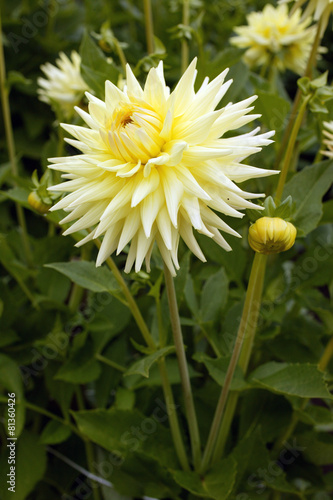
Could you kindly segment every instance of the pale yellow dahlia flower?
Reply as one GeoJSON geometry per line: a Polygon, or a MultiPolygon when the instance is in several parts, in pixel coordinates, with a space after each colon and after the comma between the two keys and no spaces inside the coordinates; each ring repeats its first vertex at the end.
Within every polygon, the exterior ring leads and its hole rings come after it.
{"type": "Polygon", "coordinates": [[[89,113],[77,108],[78,113],[90,128],[63,124],[63,128],[77,139],[67,139],[68,143],[82,151],[82,155],[50,159],[54,164],[51,168],[65,172],[63,176],[67,181],[49,189],[70,193],[55,205],[52,210],[63,209],[70,213],[60,222],[67,223],[79,219],[63,234],[69,234],[90,227],[93,231],[76,245],[78,246],[94,238],[105,235],[97,258],[98,267],[115,251],[119,254],[131,241],[125,271],[129,273],[135,261],[135,270],[140,271],[144,258],[149,272],[152,247],[156,241],[164,261],[172,273],[179,268],[177,253],[180,236],[198,259],[206,260],[193,234],[193,229],[211,238],[225,250],[232,250],[219,230],[238,236],[214,211],[234,217],[242,217],[241,209],[258,207],[246,199],[263,196],[242,191],[235,183],[258,177],[266,176],[277,172],[240,164],[243,160],[269,143],[273,132],[256,135],[259,129],[233,137],[223,137],[229,132],[254,120],[259,115],[247,115],[254,107],[247,107],[255,100],[256,95],[236,104],[229,104],[220,110],[214,110],[232,82],[224,82],[227,70],[210,82],[206,78],[199,90],[195,93],[196,63],[194,59],[171,94],[165,83],[162,63],[150,70],[143,90],[127,65],[127,83],[123,92],[108,80],[105,85],[105,103],[88,93],[89,113]]]}
{"type": "Polygon", "coordinates": [[[66,54],[61,52],[56,62],[57,66],[47,63],[41,66],[41,69],[44,73],[47,79],[39,77],[37,81],[40,88],[37,90],[40,100],[51,105],[59,106],[61,112],[66,119],[71,118],[74,113],[74,106],[79,104],[85,92],[90,89],[81,76],[80,69],[81,57],[76,51],[72,51],[70,59],[66,54]]]}
{"type": "Polygon", "coordinates": [[[237,35],[230,40],[232,44],[238,47],[247,49],[244,55],[244,60],[250,67],[265,66],[275,66],[281,72],[288,69],[303,75],[315,36],[315,26],[308,27],[311,22],[311,17],[301,21],[301,10],[299,9],[289,16],[287,5],[280,5],[276,8],[269,4],[264,7],[263,12],[252,12],[247,17],[248,25],[235,28],[237,35]]]}
{"type": "Polygon", "coordinates": [[[333,121],[328,122],[324,121],[326,122],[323,122],[324,127],[323,134],[326,138],[323,142],[323,144],[327,146],[327,150],[321,151],[321,153],[330,158],[333,158],[333,121]]]}
{"type": "MultiPolygon", "coordinates": [[[[307,4],[306,8],[302,17],[305,18],[309,16],[313,16],[316,21],[323,17],[323,25],[326,26],[327,24],[328,18],[333,9],[333,0],[310,0],[307,4]]],[[[295,3],[293,7],[293,11],[299,8],[308,1],[306,0],[284,0],[280,0],[279,3],[287,3],[291,1],[294,1],[295,3]]]]}

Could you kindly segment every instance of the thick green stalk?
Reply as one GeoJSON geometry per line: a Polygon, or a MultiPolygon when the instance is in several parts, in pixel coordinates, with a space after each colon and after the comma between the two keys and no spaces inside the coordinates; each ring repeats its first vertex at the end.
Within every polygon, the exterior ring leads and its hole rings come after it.
{"type": "Polygon", "coordinates": [[[180,430],[179,423],[176,411],[176,407],[173,395],[172,388],[168,376],[165,360],[163,357],[158,363],[161,377],[163,390],[170,426],[171,431],[176,452],[180,463],[184,471],[190,471],[190,467],[188,461],[186,451],[184,445],[183,438],[180,430]]]}
{"type": "MultiPolygon", "coordinates": [[[[182,74],[184,73],[187,68],[189,64],[189,44],[187,39],[183,37],[181,45],[181,68],[182,74]]],[[[190,0],[183,0],[183,6],[182,23],[184,27],[188,27],[190,23],[190,0]]]]}
{"type": "MultiPolygon", "coordinates": [[[[6,71],[4,53],[2,32],[1,9],[0,12],[0,86],[1,98],[5,131],[8,151],[12,174],[14,177],[18,177],[18,168],[16,158],[15,144],[11,118],[9,99],[9,91],[6,82],[6,71]]],[[[32,266],[33,261],[29,242],[25,218],[24,212],[22,206],[15,202],[15,204],[18,220],[21,230],[22,241],[26,259],[28,265],[32,266]]]]}
{"type": "Polygon", "coordinates": [[[201,458],[201,450],[199,430],[197,420],[194,404],[191,386],[182,334],[176,296],[172,275],[165,264],[164,269],[165,280],[169,306],[171,323],[174,341],[177,355],[183,393],[187,420],[189,429],[194,467],[197,471],[199,469],[201,458]]]}
{"type": "Polygon", "coordinates": [[[221,445],[225,439],[225,433],[230,431],[225,429],[221,424],[233,377],[242,350],[244,353],[245,347],[252,346],[257,324],[258,317],[260,308],[267,256],[262,254],[256,253],[254,259],[247,291],[242,315],[233,351],[227,371],[224,383],[217,406],[200,469],[201,473],[205,473],[212,460],[215,462],[219,460],[223,451],[221,445]]]}
{"type": "MultiPolygon", "coordinates": [[[[165,359],[163,357],[159,362],[159,369],[162,382],[164,397],[166,404],[167,410],[173,441],[178,458],[183,470],[190,471],[190,468],[182,436],[176,411],[176,407],[172,389],[169,379],[165,359]]],[[[155,297],[158,322],[159,340],[159,347],[162,348],[166,346],[166,332],[164,327],[161,306],[160,292],[155,297]]]]}
{"type": "Polygon", "coordinates": [[[151,0],[144,0],[144,6],[145,26],[146,34],[147,48],[148,54],[150,54],[154,53],[154,33],[153,20],[152,11],[151,0]]]}
{"type": "Polygon", "coordinates": [[[297,117],[294,123],[289,140],[279,178],[275,199],[277,202],[281,201],[283,191],[291,161],[298,133],[302,123],[307,104],[311,98],[311,95],[307,95],[303,100],[300,106],[297,117]]]}

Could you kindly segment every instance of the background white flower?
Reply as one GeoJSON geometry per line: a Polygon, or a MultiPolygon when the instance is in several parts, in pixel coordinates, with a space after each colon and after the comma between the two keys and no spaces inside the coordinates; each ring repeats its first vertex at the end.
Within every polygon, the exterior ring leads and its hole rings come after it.
{"type": "Polygon", "coordinates": [[[69,212],[61,223],[76,221],[64,234],[88,228],[94,228],[78,245],[104,234],[96,265],[101,265],[110,254],[121,251],[131,241],[125,271],[129,272],[135,261],[135,270],[139,271],[145,258],[148,271],[152,247],[156,241],[163,258],[172,273],[179,267],[177,255],[180,236],[196,256],[205,262],[204,256],[193,234],[193,229],[211,238],[227,251],[231,249],[219,230],[238,236],[238,234],[216,215],[215,211],[234,217],[242,217],[241,209],[257,207],[247,199],[263,196],[242,191],[235,183],[258,177],[266,176],[277,172],[241,164],[243,160],[269,143],[273,132],[256,135],[259,129],[233,137],[224,137],[228,133],[252,121],[260,115],[248,115],[254,107],[249,107],[257,96],[214,110],[232,82],[224,82],[227,70],[210,82],[206,78],[199,90],[195,93],[196,63],[194,59],[171,94],[165,83],[162,63],[150,70],[143,90],[127,65],[127,85],[123,91],[107,80],[105,87],[105,103],[88,93],[89,113],[77,108],[78,112],[89,128],[70,125],[62,125],[76,140],[67,138],[67,142],[81,151],[81,155],[50,159],[55,164],[49,167],[66,173],[62,176],[69,181],[49,189],[70,193],[54,206],[53,210],[64,209],[69,212]]]}
{"type": "Polygon", "coordinates": [[[64,118],[69,119],[74,113],[74,107],[79,104],[85,92],[90,89],[81,76],[80,69],[81,57],[76,51],[72,51],[70,59],[66,54],[61,52],[56,62],[57,66],[47,63],[41,66],[41,70],[43,71],[47,79],[39,77],[37,81],[39,86],[38,92],[40,100],[52,105],[59,106],[64,118]]]}
{"type": "Polygon", "coordinates": [[[277,67],[281,71],[289,69],[299,74],[303,74],[312,46],[315,36],[315,26],[308,27],[311,23],[311,17],[301,21],[301,10],[299,9],[289,15],[287,5],[281,5],[274,7],[269,4],[264,7],[263,12],[252,12],[247,17],[248,25],[234,28],[238,36],[231,38],[231,43],[238,47],[247,49],[244,55],[245,62],[251,67],[272,65],[277,67]]]}

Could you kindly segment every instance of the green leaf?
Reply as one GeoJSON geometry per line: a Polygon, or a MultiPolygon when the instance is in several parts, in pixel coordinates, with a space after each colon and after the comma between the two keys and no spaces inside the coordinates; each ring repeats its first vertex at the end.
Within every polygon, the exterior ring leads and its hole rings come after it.
{"type": "Polygon", "coordinates": [[[229,281],[224,269],[222,268],[215,274],[210,277],[205,283],[201,297],[200,314],[201,318],[204,322],[211,321],[215,320],[220,310],[224,308],[226,304],[228,293],[228,289],[229,281]]]}
{"type": "MultiPolygon", "coordinates": [[[[10,345],[14,343],[20,339],[19,337],[14,330],[4,330],[1,332],[0,341],[0,347],[4,347],[8,345],[10,345]]],[[[3,301],[0,301],[0,310],[1,308],[3,312],[3,301]]]]}
{"type": "Polygon", "coordinates": [[[316,365],[297,363],[293,364],[272,362],[268,362],[255,370],[249,377],[248,381],[254,385],[264,388],[273,392],[306,398],[324,398],[333,399],[333,397],[328,390],[323,377],[323,373],[319,371],[316,365]]]}
{"type": "MultiPolygon", "coordinates": [[[[230,361],[230,357],[223,357],[215,359],[211,358],[204,353],[198,352],[193,357],[196,361],[201,362],[205,365],[211,377],[221,386],[225,385],[224,384],[226,374],[230,361]]],[[[231,390],[236,391],[244,390],[249,388],[249,384],[245,380],[241,369],[237,365],[235,372],[231,385],[231,390]]]]}
{"type": "Polygon", "coordinates": [[[30,191],[22,187],[15,187],[6,191],[0,191],[0,194],[6,198],[18,203],[19,204],[26,208],[31,209],[32,209],[29,203],[28,202],[28,197],[30,193],[30,191]]]}
{"type": "Polygon", "coordinates": [[[135,400],[135,393],[131,390],[122,387],[118,387],[115,398],[115,408],[118,410],[131,410],[134,408],[135,400]]]}
{"type": "Polygon", "coordinates": [[[236,476],[237,469],[237,465],[235,460],[228,458],[216,464],[203,478],[198,474],[194,472],[175,471],[173,474],[175,481],[181,486],[195,495],[216,500],[224,500],[228,498],[233,488],[236,476]]]}
{"type": "Polygon", "coordinates": [[[16,457],[15,470],[16,480],[15,493],[7,490],[8,484],[7,484],[9,469],[7,447],[1,461],[0,474],[0,495],[2,500],[26,500],[30,492],[32,492],[37,482],[41,480],[46,470],[46,454],[44,446],[38,443],[38,436],[25,430],[16,443],[16,457]]]}
{"type": "MultiPolygon", "coordinates": [[[[287,482],[283,471],[278,464],[272,461],[265,443],[261,435],[260,428],[257,427],[253,430],[251,426],[246,435],[236,446],[226,460],[234,460],[237,464],[237,474],[235,484],[235,492],[242,491],[242,488],[247,489],[249,485],[256,490],[256,498],[264,492],[268,485],[272,488],[279,491],[294,493],[297,491],[294,486],[287,482]]],[[[291,462],[289,456],[287,461],[284,461],[284,455],[280,455],[279,460],[283,466],[292,463],[297,455],[292,455],[291,462]]]]}
{"type": "Polygon", "coordinates": [[[147,378],[149,377],[149,371],[152,366],[155,363],[163,357],[175,351],[175,346],[167,346],[152,354],[145,357],[134,363],[126,372],[123,376],[127,376],[137,374],[141,375],[147,378]]]}
{"type": "Polygon", "coordinates": [[[93,262],[81,261],[72,261],[70,262],[64,262],[45,264],[45,267],[54,269],[71,279],[75,283],[86,289],[96,292],[104,292],[115,293],[119,291],[119,287],[115,279],[110,271],[105,266],[97,268],[93,262]]]}
{"type": "Polygon", "coordinates": [[[278,135],[284,131],[285,127],[286,118],[290,110],[290,103],[282,97],[277,93],[273,92],[269,92],[262,90],[257,90],[256,93],[258,95],[258,99],[255,102],[255,112],[261,114],[263,122],[269,130],[275,130],[278,135]]]}
{"type": "Polygon", "coordinates": [[[135,452],[151,458],[165,466],[175,468],[178,462],[172,443],[170,431],[163,427],[160,422],[168,420],[165,406],[161,401],[157,400],[156,404],[151,417],[147,417],[137,410],[118,410],[113,408],[110,410],[94,410],[88,411],[72,412],[80,431],[87,437],[107,450],[125,456],[130,455],[135,452]]]}
{"type": "Polygon", "coordinates": [[[317,434],[313,432],[309,432],[299,436],[297,436],[297,442],[299,445],[304,447],[303,455],[309,462],[320,466],[332,464],[333,460],[333,436],[326,432],[317,434]]]}
{"type": "Polygon", "coordinates": [[[13,86],[19,86],[17,87],[31,85],[32,81],[32,80],[28,79],[21,73],[13,70],[8,72],[7,80],[6,84],[9,91],[13,86]]]}
{"type": "MultiPolygon", "coordinates": [[[[19,437],[24,427],[25,419],[25,409],[23,404],[17,404],[18,400],[22,401],[24,397],[22,378],[18,365],[10,358],[0,353],[0,386],[4,387],[8,393],[15,393],[15,411],[16,415],[15,430],[15,437],[19,437]]],[[[5,414],[6,422],[8,417],[7,406],[5,406],[5,414]]]]}
{"type": "Polygon", "coordinates": [[[284,196],[291,195],[296,207],[293,216],[293,222],[298,231],[298,236],[305,236],[317,226],[323,214],[322,202],[322,198],[329,188],[333,181],[333,161],[325,161],[305,168],[300,172],[293,176],[291,180],[286,185],[284,191],[284,196]]]}
{"type": "Polygon", "coordinates": [[[60,422],[52,420],[47,424],[43,430],[38,443],[45,444],[57,444],[67,440],[71,434],[71,430],[70,430],[69,426],[64,425],[60,422]]]}
{"type": "Polygon", "coordinates": [[[83,346],[72,353],[71,357],[61,366],[54,379],[74,383],[87,383],[96,380],[99,376],[101,372],[101,367],[99,362],[94,357],[94,352],[92,340],[87,340],[83,346]]]}
{"type": "MultiPolygon", "coordinates": [[[[146,378],[139,375],[134,375],[124,378],[124,384],[128,387],[134,390],[143,387],[148,387],[161,386],[162,384],[160,373],[157,365],[153,365],[150,371],[149,378],[146,378]]],[[[171,385],[175,385],[181,383],[179,372],[179,368],[177,359],[170,357],[166,359],[166,366],[167,368],[169,381],[171,385]]],[[[189,374],[190,378],[201,376],[193,368],[190,364],[189,367],[189,374]]]]}
{"type": "Polygon", "coordinates": [[[82,77],[99,98],[103,99],[105,92],[105,81],[109,80],[115,84],[117,84],[118,78],[120,73],[111,61],[108,61],[99,47],[95,43],[87,32],[85,32],[80,46],[81,64],[81,69],[82,77]]]}

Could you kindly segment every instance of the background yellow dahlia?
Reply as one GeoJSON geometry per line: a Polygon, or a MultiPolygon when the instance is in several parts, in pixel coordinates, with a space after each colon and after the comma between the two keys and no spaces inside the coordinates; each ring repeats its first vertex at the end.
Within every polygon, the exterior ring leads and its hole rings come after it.
{"type": "MultiPolygon", "coordinates": [[[[319,20],[323,16],[327,18],[330,14],[333,8],[333,0],[310,0],[307,4],[306,8],[304,12],[303,18],[309,16],[313,15],[315,20],[319,20]]],[[[287,3],[293,1],[295,2],[293,9],[297,9],[307,2],[307,0],[280,0],[279,3],[287,3]]]]}
{"type": "Polygon", "coordinates": [[[41,69],[44,73],[47,79],[39,77],[37,81],[40,88],[38,90],[39,99],[49,104],[60,108],[61,112],[66,119],[71,118],[74,113],[74,106],[79,104],[85,92],[90,89],[81,76],[80,70],[81,56],[75,51],[71,51],[71,59],[62,51],[56,61],[57,66],[47,63],[41,66],[41,69]]]}
{"type": "Polygon", "coordinates": [[[105,102],[89,94],[89,113],[77,108],[78,112],[89,128],[63,124],[63,128],[76,138],[67,142],[83,153],[77,156],[49,159],[53,164],[50,168],[62,171],[67,182],[54,186],[50,190],[70,193],[54,206],[53,210],[64,209],[70,213],[60,222],[65,223],[76,221],[64,234],[68,234],[86,228],[93,228],[91,233],[77,245],[82,244],[94,238],[105,235],[96,261],[99,267],[113,251],[120,252],[131,242],[125,269],[128,273],[135,262],[135,270],[139,271],[145,258],[148,271],[152,246],[156,242],[163,258],[172,273],[178,268],[177,252],[180,236],[197,257],[204,261],[204,256],[193,234],[193,229],[213,239],[225,250],[231,249],[219,230],[238,236],[214,211],[234,217],[242,217],[241,209],[257,207],[247,199],[263,196],[242,191],[235,183],[277,172],[240,164],[242,160],[269,144],[273,132],[256,135],[259,129],[233,137],[224,138],[225,133],[245,125],[259,116],[247,114],[254,108],[248,106],[255,100],[256,95],[236,104],[229,104],[222,109],[214,110],[232,82],[224,82],[227,70],[210,82],[206,79],[195,94],[196,63],[194,59],[171,94],[165,83],[162,63],[150,70],[143,90],[127,65],[127,84],[123,92],[108,80],[105,85],[105,102]]]}
{"type": "Polygon", "coordinates": [[[244,61],[251,67],[272,65],[277,67],[280,72],[289,69],[299,74],[303,74],[311,49],[315,36],[315,26],[308,27],[311,22],[311,17],[301,21],[301,12],[300,8],[288,16],[288,9],[286,5],[279,5],[276,8],[269,4],[264,7],[263,12],[252,12],[247,17],[248,25],[234,28],[238,36],[231,38],[231,43],[237,47],[249,49],[244,54],[244,61]]]}

